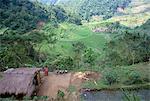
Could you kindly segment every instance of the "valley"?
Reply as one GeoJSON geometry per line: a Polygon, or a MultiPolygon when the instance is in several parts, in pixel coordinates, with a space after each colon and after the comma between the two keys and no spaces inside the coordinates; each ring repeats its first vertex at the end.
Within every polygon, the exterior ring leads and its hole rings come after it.
{"type": "MultiPolygon", "coordinates": [[[[5,94],[0,94],[0,99],[16,100],[29,100],[58,101],[110,101],[111,97],[115,101],[148,101],[150,96],[149,94],[150,88],[150,33],[150,0],[6,0],[0,0],[0,58],[1,56],[0,65],[0,85],[4,79],[3,74],[7,73],[6,71],[25,68],[39,68],[39,72],[41,81],[34,93],[29,97],[24,94],[21,96],[14,90],[15,93],[5,94]],[[60,74],[55,72],[60,70],[60,74]],[[113,93],[116,97],[112,96],[113,93]],[[146,96],[146,92],[148,92],[146,96]]],[[[33,85],[38,77],[35,76],[33,80],[33,85]]]]}

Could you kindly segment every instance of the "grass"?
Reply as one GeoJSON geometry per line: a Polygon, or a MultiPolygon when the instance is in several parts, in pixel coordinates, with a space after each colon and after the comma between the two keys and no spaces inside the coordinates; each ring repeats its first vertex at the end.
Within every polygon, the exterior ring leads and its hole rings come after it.
{"type": "Polygon", "coordinates": [[[116,21],[121,22],[119,23],[128,27],[135,28],[133,27],[139,26],[143,24],[149,19],[150,19],[150,12],[144,12],[146,13],[131,14],[119,16],[115,16],[109,19],[105,20],[98,21],[86,23],[84,23],[84,26],[88,26],[90,28],[94,28],[94,26],[105,27],[105,25],[110,24],[108,23],[118,22],[116,21]]]}
{"type": "Polygon", "coordinates": [[[126,26],[134,28],[133,27],[139,26],[143,24],[149,19],[150,19],[150,13],[149,12],[147,13],[134,14],[132,15],[133,14],[129,15],[119,16],[113,17],[110,19],[108,19],[108,21],[113,22],[119,21],[121,24],[126,26]]]}
{"type": "Polygon", "coordinates": [[[135,28],[133,27],[139,26],[146,22],[149,18],[150,20],[150,4],[149,0],[132,0],[132,1],[128,7],[123,10],[125,11],[121,12],[125,15],[118,15],[114,16],[111,18],[107,20],[103,20],[90,22],[88,23],[84,23],[84,26],[88,26],[89,28],[93,28],[93,26],[98,26],[98,25],[102,26],[106,23],[114,22],[119,21],[122,25],[126,25],[124,26],[135,28]]]}
{"type": "Polygon", "coordinates": [[[96,51],[96,52],[101,53],[101,52],[104,47],[105,43],[111,39],[112,37],[112,36],[106,33],[96,33],[91,30],[95,26],[103,27],[107,26],[107,24],[118,21],[123,25],[127,26],[128,27],[134,27],[139,26],[144,23],[150,18],[150,13],[148,12],[143,12],[145,13],[131,14],[119,16],[115,16],[107,20],[96,21],[94,22],[85,23],[81,26],[78,26],[74,24],[62,23],[61,22],[60,26],[56,32],[58,37],[58,41],[57,42],[54,46],[55,47],[48,47],[51,46],[45,43],[42,43],[43,45],[41,49],[41,52],[51,53],[55,54],[60,53],[64,55],[72,55],[73,53],[72,47],[72,43],[77,42],[79,41],[84,43],[86,46],[91,48],[96,51]]]}
{"type": "Polygon", "coordinates": [[[56,54],[54,53],[60,53],[66,55],[72,55],[73,53],[72,47],[72,43],[78,42],[82,42],[86,45],[84,46],[91,48],[97,52],[103,51],[101,50],[105,47],[104,46],[108,39],[104,33],[98,34],[97,34],[93,32],[86,26],[78,26],[73,24],[63,23],[61,24],[60,25],[60,29],[64,30],[63,31],[62,35],[64,36],[59,38],[57,43],[52,47],[49,45],[45,43],[42,43],[42,46],[41,51],[43,52],[52,53],[56,54]]]}
{"type": "Polygon", "coordinates": [[[149,12],[150,4],[149,0],[132,0],[130,4],[124,11],[125,14],[135,14],[145,12],[149,12]]]}
{"type": "Polygon", "coordinates": [[[132,71],[136,71],[140,72],[141,76],[149,77],[150,63],[149,62],[145,63],[141,63],[129,66],[123,66],[114,68],[114,70],[115,68],[118,74],[119,82],[116,83],[111,85],[107,85],[103,79],[102,77],[100,80],[96,80],[96,84],[94,81],[88,81],[82,84],[82,88],[84,89],[101,90],[105,89],[108,90],[114,90],[122,88],[125,89],[137,89],[135,88],[139,89],[138,88],[150,89],[150,83],[148,82],[144,82],[140,84],[141,83],[137,84],[128,84],[128,85],[123,82],[126,82],[128,79],[128,74],[132,71]]]}
{"type": "Polygon", "coordinates": [[[126,89],[150,89],[150,83],[140,84],[134,84],[130,85],[118,84],[108,85],[104,84],[101,80],[99,80],[95,82],[97,83],[95,84],[96,83],[92,81],[88,81],[82,84],[82,89],[98,90],[111,90],[126,89]]]}

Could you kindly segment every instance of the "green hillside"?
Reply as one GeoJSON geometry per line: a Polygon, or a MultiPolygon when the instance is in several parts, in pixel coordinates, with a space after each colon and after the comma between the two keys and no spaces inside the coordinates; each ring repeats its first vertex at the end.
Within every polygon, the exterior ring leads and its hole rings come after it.
{"type": "Polygon", "coordinates": [[[131,3],[129,5],[124,11],[125,14],[136,14],[148,12],[150,13],[150,1],[148,0],[131,0],[131,3]]]}
{"type": "Polygon", "coordinates": [[[148,0],[131,0],[131,2],[128,7],[127,7],[122,11],[123,15],[124,13],[125,15],[113,17],[109,20],[111,21],[118,21],[122,24],[130,27],[134,27],[139,26],[145,23],[150,17],[150,1],[148,0]]]}
{"type": "Polygon", "coordinates": [[[77,14],[80,7],[80,4],[81,6],[84,1],[85,0],[83,0],[58,0],[55,5],[58,5],[62,7],[68,12],[73,14],[77,14]]]}
{"type": "MultiPolygon", "coordinates": [[[[34,86],[29,88],[35,88],[42,87],[37,90],[38,92],[33,92],[33,97],[23,96],[29,93],[25,91],[18,95],[18,91],[14,92],[16,87],[13,87],[13,90],[7,92],[8,89],[4,89],[4,94],[0,95],[0,100],[8,96],[7,101],[12,101],[9,99],[20,100],[28,100],[45,101],[45,99],[55,101],[73,101],[71,100],[81,101],[71,98],[80,98],[82,91],[93,89],[95,91],[103,89],[109,90],[108,95],[111,90],[130,89],[141,89],[146,88],[149,92],[150,77],[149,78],[150,60],[150,0],[0,0],[0,72],[4,72],[4,76],[8,79],[11,74],[5,75],[7,69],[10,73],[15,68],[27,67],[28,68],[34,67],[41,68],[42,75],[41,78],[42,82],[38,82],[39,78],[39,72],[31,78],[33,82],[29,80],[27,89],[23,88],[28,91],[28,87],[33,85],[34,86]],[[40,89],[44,96],[38,96],[40,89]],[[51,75],[43,75],[43,71],[48,73],[51,75]],[[57,99],[50,95],[56,95],[57,99]],[[82,83],[86,83],[83,86],[83,90],[82,89],[82,83]],[[62,85],[59,84],[61,81],[62,85]]],[[[132,96],[125,95],[128,101],[135,101],[139,101],[135,92],[132,100],[132,96]]],[[[10,88],[15,85],[15,81],[11,86],[5,88],[10,88]]],[[[2,80],[0,74],[0,79],[8,84],[7,80],[2,80]]],[[[86,93],[82,93],[84,97],[87,97],[86,93]]],[[[0,86],[6,83],[0,82],[0,86]]],[[[146,96],[144,92],[142,96],[146,96]]],[[[24,85],[20,86],[24,88],[24,85]]],[[[122,90],[124,94],[124,90],[122,90]]],[[[119,98],[123,95],[119,96],[119,98]]]]}
{"type": "Polygon", "coordinates": [[[85,46],[93,49],[97,52],[100,53],[104,47],[104,45],[109,39],[109,38],[105,36],[108,36],[103,33],[99,34],[97,34],[95,33],[87,27],[85,26],[78,26],[73,24],[63,23],[61,24],[60,25],[60,29],[66,30],[61,34],[61,35],[57,42],[52,49],[52,51],[50,47],[48,47],[48,44],[43,46],[42,51],[44,51],[48,52],[50,48],[51,52],[60,53],[61,53],[65,55],[72,55],[73,51],[72,48],[72,44],[76,42],[81,42],[85,44],[85,46]]]}
{"type": "Polygon", "coordinates": [[[68,15],[65,11],[65,10],[60,7],[52,6],[46,6],[38,2],[32,2],[28,0],[0,0],[0,41],[0,53],[1,59],[0,66],[4,67],[2,68],[3,70],[6,66],[17,67],[26,64],[34,64],[38,61],[39,55],[34,48],[36,45],[42,43],[43,41],[49,43],[54,43],[56,39],[52,37],[54,37],[56,33],[54,32],[56,28],[57,28],[59,23],[64,22],[68,22],[81,24],[80,19],[68,15]],[[49,23],[49,25],[46,24],[49,23]]]}
{"type": "Polygon", "coordinates": [[[66,0],[62,1],[64,0],[61,1],[61,0],[57,2],[56,5],[60,5],[65,9],[71,13],[77,14],[80,15],[81,18],[85,20],[89,20],[91,17],[96,15],[103,16],[105,18],[109,18],[113,16],[117,11],[118,6],[119,7],[124,8],[130,3],[130,0],[114,0],[116,1],[108,0],[100,0],[102,1],[96,0],[70,0],[64,1],[66,0]]]}

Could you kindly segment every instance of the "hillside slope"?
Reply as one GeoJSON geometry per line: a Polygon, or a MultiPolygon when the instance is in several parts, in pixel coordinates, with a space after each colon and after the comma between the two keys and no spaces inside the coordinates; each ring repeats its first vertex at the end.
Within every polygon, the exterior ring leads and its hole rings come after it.
{"type": "Polygon", "coordinates": [[[58,5],[62,7],[67,11],[71,13],[76,14],[78,13],[78,10],[85,0],[58,0],[56,3],[56,5],[58,5]]]}
{"type": "Polygon", "coordinates": [[[94,16],[96,15],[101,16],[105,18],[110,18],[110,17],[122,14],[124,15],[137,14],[148,12],[150,12],[150,0],[113,0],[115,1],[109,0],[38,0],[40,1],[47,4],[53,4],[58,5],[65,9],[68,12],[72,14],[80,15],[81,18],[85,20],[89,20],[94,14],[94,16]]]}
{"type": "Polygon", "coordinates": [[[83,17],[81,18],[86,20],[91,18],[91,16],[96,15],[102,15],[108,17],[109,17],[113,16],[116,11],[117,13],[117,9],[118,7],[125,8],[129,4],[131,0],[113,0],[115,1],[109,0],[59,0],[56,4],[56,5],[60,5],[65,9],[68,11],[72,12],[70,13],[75,13],[81,15],[79,16],[83,17]]]}
{"type": "Polygon", "coordinates": [[[32,0],[30,1],[35,1],[42,2],[40,3],[51,5],[49,4],[54,4],[59,0],[32,0]]]}
{"type": "Polygon", "coordinates": [[[126,9],[125,8],[123,12],[126,14],[137,14],[141,13],[150,12],[150,0],[131,0],[131,2],[127,8],[126,9]]]}
{"type": "Polygon", "coordinates": [[[120,16],[115,16],[110,19],[110,21],[118,21],[122,24],[130,27],[134,27],[139,26],[143,24],[149,19],[150,19],[150,0],[132,0],[128,7],[127,7],[122,11],[120,12],[124,14],[120,16]]]}

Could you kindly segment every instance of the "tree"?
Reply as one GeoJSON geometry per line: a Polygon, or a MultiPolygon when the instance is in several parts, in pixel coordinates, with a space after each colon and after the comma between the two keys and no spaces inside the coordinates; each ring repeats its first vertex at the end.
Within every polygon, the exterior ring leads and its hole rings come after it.
{"type": "Polygon", "coordinates": [[[99,15],[97,16],[102,15],[103,15],[105,20],[106,19],[107,19],[113,16],[117,12],[117,8],[120,7],[124,8],[132,1],[130,0],[84,0],[83,4],[80,9],[80,15],[85,16],[84,18],[87,18],[84,20],[86,20],[92,17],[92,16],[99,15]]]}
{"type": "Polygon", "coordinates": [[[1,0],[0,13],[1,13],[0,18],[0,27],[1,25],[0,32],[1,32],[0,37],[1,43],[0,57],[1,57],[0,66],[4,68],[0,69],[2,70],[6,68],[3,67],[16,67],[22,66],[26,64],[34,64],[39,61],[38,57],[39,53],[38,54],[34,48],[35,44],[39,44],[40,43],[44,40],[50,39],[51,36],[46,35],[48,34],[43,34],[43,32],[41,32],[41,29],[36,29],[39,21],[43,21],[44,22],[48,20],[48,16],[45,10],[39,3],[35,3],[35,4],[27,0],[7,0],[7,4],[5,0],[1,0]]]}
{"type": "Polygon", "coordinates": [[[94,65],[94,63],[96,59],[96,55],[92,49],[90,48],[88,49],[86,49],[83,57],[84,57],[84,62],[90,64],[90,66],[94,65]]]}
{"type": "Polygon", "coordinates": [[[119,77],[115,69],[116,68],[105,68],[103,72],[103,79],[107,85],[108,84],[111,85],[118,82],[119,81],[119,77]]]}
{"type": "Polygon", "coordinates": [[[140,27],[130,30],[129,29],[122,32],[122,34],[117,35],[117,37],[113,40],[106,44],[106,49],[105,47],[106,53],[106,57],[109,57],[106,60],[108,64],[109,62],[112,66],[121,65],[129,65],[141,62],[144,62],[149,61],[150,51],[150,39],[149,32],[147,31],[145,31],[144,26],[150,26],[146,23],[149,23],[147,22],[140,27]]]}
{"type": "Polygon", "coordinates": [[[75,54],[74,53],[75,57],[74,58],[76,63],[75,63],[77,67],[81,67],[80,66],[82,59],[82,55],[86,48],[84,44],[81,42],[76,42],[78,43],[73,43],[72,46],[73,46],[73,50],[75,54]]]}

